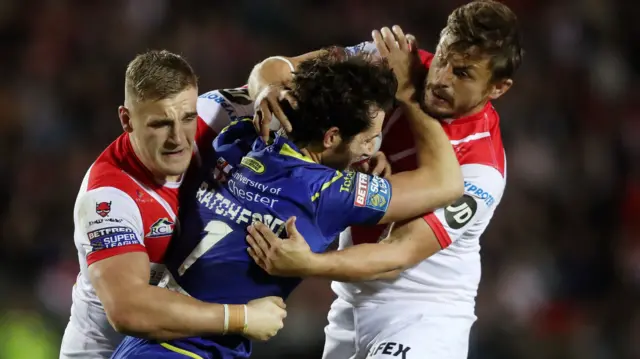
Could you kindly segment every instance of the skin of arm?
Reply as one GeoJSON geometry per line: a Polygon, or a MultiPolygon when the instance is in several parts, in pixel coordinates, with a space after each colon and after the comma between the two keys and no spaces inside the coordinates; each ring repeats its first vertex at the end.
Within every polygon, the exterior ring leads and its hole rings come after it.
{"type": "Polygon", "coordinates": [[[306,60],[314,58],[324,53],[325,50],[317,50],[308,53],[293,57],[276,56],[270,57],[255,65],[250,74],[248,81],[249,96],[255,100],[258,94],[267,87],[271,85],[285,85],[293,78],[292,70],[289,63],[296,69],[298,64],[306,60]]]}
{"type": "Polygon", "coordinates": [[[103,304],[109,321],[116,331],[128,335],[157,340],[168,340],[223,332],[224,314],[223,305],[206,303],[170,290],[153,286],[148,283],[150,268],[148,256],[143,252],[131,252],[104,259],[89,266],[90,279],[100,300],[103,304]]]}
{"type": "Polygon", "coordinates": [[[378,243],[367,243],[347,248],[343,250],[311,255],[304,276],[315,276],[337,281],[348,282],[381,279],[394,279],[403,271],[414,266],[440,250],[441,248],[432,229],[423,218],[417,218],[401,224],[397,223],[388,237],[378,243]]]}

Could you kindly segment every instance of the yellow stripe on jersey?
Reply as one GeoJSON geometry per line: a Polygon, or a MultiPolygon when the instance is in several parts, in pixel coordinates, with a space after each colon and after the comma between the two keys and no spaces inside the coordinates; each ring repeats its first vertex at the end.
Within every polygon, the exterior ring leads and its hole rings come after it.
{"type": "Polygon", "coordinates": [[[204,358],[196,354],[191,352],[174,346],[164,342],[159,344],[161,345],[161,346],[169,350],[186,356],[195,359],[204,359],[204,358]]]}
{"type": "Polygon", "coordinates": [[[326,190],[327,188],[338,180],[343,177],[343,176],[342,172],[338,171],[336,171],[336,175],[329,181],[324,183],[321,188],[320,191],[316,192],[311,198],[311,201],[314,201],[319,198],[320,195],[322,191],[326,190]]]}
{"type": "Polygon", "coordinates": [[[296,158],[307,162],[314,163],[314,161],[310,158],[298,152],[288,145],[288,144],[284,143],[279,153],[282,155],[284,155],[296,158]]]}
{"type": "Polygon", "coordinates": [[[225,132],[232,126],[242,121],[251,121],[254,119],[251,117],[244,117],[237,120],[230,122],[229,125],[228,125],[221,130],[220,133],[221,134],[225,132]]]}

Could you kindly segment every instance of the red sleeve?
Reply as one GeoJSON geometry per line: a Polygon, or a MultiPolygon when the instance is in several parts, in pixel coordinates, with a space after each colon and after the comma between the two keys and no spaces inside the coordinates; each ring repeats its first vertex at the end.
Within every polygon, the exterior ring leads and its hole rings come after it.
{"type": "Polygon", "coordinates": [[[197,146],[199,152],[203,155],[208,156],[213,153],[213,147],[212,143],[217,134],[199,115],[196,121],[198,121],[197,126],[195,142],[197,146]]]}
{"type": "Polygon", "coordinates": [[[133,244],[120,247],[105,249],[98,251],[92,252],[87,255],[87,265],[89,266],[94,263],[110,257],[116,256],[121,254],[137,252],[146,252],[146,247],[140,244],[133,244]]]}
{"type": "Polygon", "coordinates": [[[442,224],[436,215],[433,212],[423,216],[424,219],[433,231],[442,249],[447,248],[452,242],[452,241],[447,231],[442,224]]]}

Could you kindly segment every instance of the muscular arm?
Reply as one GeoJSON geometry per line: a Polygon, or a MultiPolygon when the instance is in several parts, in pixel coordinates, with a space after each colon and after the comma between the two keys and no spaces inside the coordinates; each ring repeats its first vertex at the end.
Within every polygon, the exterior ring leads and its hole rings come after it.
{"type": "Polygon", "coordinates": [[[392,196],[387,211],[379,223],[389,223],[404,220],[430,212],[438,208],[446,206],[462,196],[464,188],[461,170],[454,151],[446,134],[437,120],[432,118],[422,111],[418,103],[412,100],[402,100],[400,105],[412,128],[412,134],[416,145],[417,166],[415,170],[393,174],[388,179],[392,187],[392,196]]]}
{"type": "Polygon", "coordinates": [[[338,281],[347,282],[380,279],[389,279],[397,277],[402,271],[415,265],[439,251],[441,247],[432,229],[423,218],[417,218],[404,223],[395,225],[389,237],[378,243],[357,245],[343,250],[312,255],[305,276],[316,276],[338,281]]]}
{"type": "Polygon", "coordinates": [[[100,300],[103,304],[110,323],[118,332],[134,336],[158,340],[166,340],[210,334],[219,334],[223,333],[224,313],[223,305],[206,303],[166,289],[153,286],[148,283],[150,268],[149,258],[145,252],[131,252],[108,258],[92,264],[89,268],[90,279],[100,300]]]}
{"type": "Polygon", "coordinates": [[[267,58],[255,66],[251,72],[248,81],[249,94],[254,101],[256,97],[266,86],[277,84],[287,84],[292,78],[292,70],[289,63],[295,68],[300,63],[306,60],[314,58],[325,52],[327,50],[317,50],[294,57],[283,57],[276,56],[267,58]]]}

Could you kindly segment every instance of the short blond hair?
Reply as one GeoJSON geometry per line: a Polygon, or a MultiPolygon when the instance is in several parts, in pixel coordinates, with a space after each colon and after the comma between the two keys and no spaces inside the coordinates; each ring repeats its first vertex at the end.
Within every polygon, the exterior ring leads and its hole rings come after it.
{"type": "Polygon", "coordinates": [[[139,101],[152,100],[159,100],[167,98],[177,94],[190,87],[197,88],[197,78],[192,68],[186,60],[181,56],[165,50],[152,50],[138,55],[131,61],[127,67],[125,78],[125,92],[135,100],[139,101]]]}

